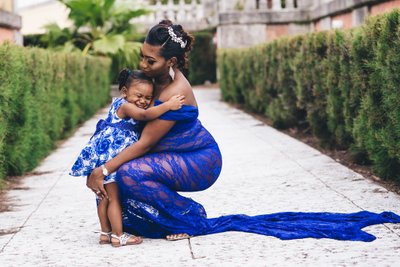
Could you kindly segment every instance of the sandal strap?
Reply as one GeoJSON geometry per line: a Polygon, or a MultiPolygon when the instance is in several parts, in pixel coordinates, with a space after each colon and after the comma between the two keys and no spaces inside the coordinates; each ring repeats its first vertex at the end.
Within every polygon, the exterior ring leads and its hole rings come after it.
{"type": "Polygon", "coordinates": [[[127,241],[133,236],[127,233],[123,233],[122,235],[118,237],[117,235],[113,234],[111,234],[111,237],[114,238],[118,239],[121,246],[122,245],[126,245],[127,241]]]}
{"type": "Polygon", "coordinates": [[[108,242],[111,242],[111,236],[112,232],[106,232],[100,231],[100,235],[105,236],[107,236],[108,240],[108,242]]]}
{"type": "Polygon", "coordinates": [[[111,234],[111,232],[106,232],[100,231],[100,234],[103,235],[110,236],[111,234]]]}

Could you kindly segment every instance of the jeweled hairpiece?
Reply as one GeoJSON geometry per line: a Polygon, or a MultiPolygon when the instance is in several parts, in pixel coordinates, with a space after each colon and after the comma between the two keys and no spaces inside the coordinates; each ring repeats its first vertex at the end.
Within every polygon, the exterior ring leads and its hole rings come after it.
{"type": "Polygon", "coordinates": [[[182,38],[183,37],[177,37],[177,36],[174,32],[173,28],[170,25],[168,28],[168,32],[171,39],[175,42],[180,44],[181,48],[185,48],[187,44],[187,41],[184,42],[182,38]]]}

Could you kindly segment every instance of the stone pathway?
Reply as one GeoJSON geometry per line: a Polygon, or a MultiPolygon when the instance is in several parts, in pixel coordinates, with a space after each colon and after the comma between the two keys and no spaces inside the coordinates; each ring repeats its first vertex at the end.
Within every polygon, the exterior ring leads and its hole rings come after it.
{"type": "MultiPolygon", "coordinates": [[[[14,206],[11,211],[0,213],[0,230],[9,234],[0,235],[0,266],[196,266],[394,266],[400,262],[400,225],[389,224],[367,227],[366,231],[375,235],[377,239],[371,243],[330,240],[326,239],[307,239],[284,241],[272,237],[236,232],[228,232],[173,242],[162,240],[145,239],[142,245],[118,248],[98,244],[98,225],[94,197],[90,190],[85,187],[85,179],[68,176],[68,171],[78,153],[91,135],[99,118],[103,117],[108,109],[104,109],[86,123],[70,138],[61,145],[35,170],[36,175],[28,176],[18,190],[12,190],[7,194],[14,206]]],[[[320,211],[339,212],[353,212],[364,210],[379,212],[388,210],[400,214],[400,197],[343,166],[312,148],[279,132],[246,114],[220,101],[219,91],[214,89],[196,89],[196,94],[200,108],[200,119],[219,143],[223,156],[223,169],[219,179],[209,190],[193,193],[184,193],[204,205],[210,217],[236,213],[244,213],[250,215],[290,211],[316,212],[320,211]]]]}

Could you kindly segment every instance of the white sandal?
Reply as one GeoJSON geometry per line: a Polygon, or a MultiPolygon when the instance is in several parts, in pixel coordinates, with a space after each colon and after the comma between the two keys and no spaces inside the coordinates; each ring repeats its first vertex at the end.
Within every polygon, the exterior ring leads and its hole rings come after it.
{"type": "Polygon", "coordinates": [[[109,232],[104,232],[100,231],[100,237],[99,244],[103,245],[104,244],[110,244],[111,242],[111,234],[113,233],[109,232]],[[107,240],[101,240],[101,236],[107,236],[107,240]]]}
{"type": "Polygon", "coordinates": [[[118,237],[117,235],[113,234],[111,234],[111,245],[114,247],[118,247],[128,245],[134,245],[142,243],[142,238],[127,233],[123,233],[122,235],[118,237]],[[112,239],[116,239],[119,241],[117,242],[113,242],[112,239]],[[131,237],[133,240],[130,241],[131,237]]]}

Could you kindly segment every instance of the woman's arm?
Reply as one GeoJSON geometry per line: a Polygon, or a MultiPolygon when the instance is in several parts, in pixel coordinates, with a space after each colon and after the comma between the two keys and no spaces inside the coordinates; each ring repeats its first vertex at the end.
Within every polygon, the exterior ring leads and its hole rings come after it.
{"type": "MultiPolygon", "coordinates": [[[[115,171],[123,164],[133,159],[141,156],[151,150],[153,146],[157,144],[160,139],[172,128],[176,121],[158,120],[153,120],[155,121],[148,122],[142,132],[140,139],[135,143],[125,149],[112,159],[103,164],[110,174],[115,171]]],[[[87,185],[92,191],[96,192],[100,191],[99,197],[103,198],[104,197],[109,198],[104,188],[103,182],[104,180],[104,176],[101,168],[97,167],[91,173],[87,180],[87,185]]]]}
{"type": "Polygon", "coordinates": [[[166,112],[170,110],[175,110],[180,109],[184,102],[185,96],[181,95],[174,95],[167,101],[157,106],[154,106],[147,109],[142,109],[131,103],[126,103],[122,104],[119,110],[122,114],[118,114],[122,118],[129,117],[141,121],[146,121],[153,120],[159,117],[166,112]]]}

